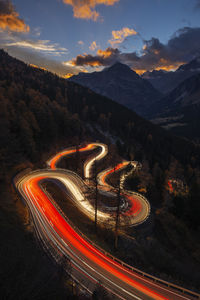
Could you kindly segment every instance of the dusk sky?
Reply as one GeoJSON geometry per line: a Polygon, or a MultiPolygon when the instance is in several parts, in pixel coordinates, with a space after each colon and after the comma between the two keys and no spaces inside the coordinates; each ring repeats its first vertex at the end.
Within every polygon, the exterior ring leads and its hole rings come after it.
{"type": "Polygon", "coordinates": [[[139,73],[149,70],[157,69],[174,70],[181,64],[187,62],[200,55],[200,0],[14,0],[10,1],[0,0],[0,47],[4,49],[10,54],[30,64],[44,68],[63,76],[79,73],[81,71],[95,71],[119,61],[128,65],[139,73]]]}

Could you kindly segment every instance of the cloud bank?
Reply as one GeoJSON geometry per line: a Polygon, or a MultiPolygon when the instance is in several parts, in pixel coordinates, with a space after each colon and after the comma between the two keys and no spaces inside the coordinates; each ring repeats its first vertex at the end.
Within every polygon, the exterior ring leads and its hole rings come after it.
{"type": "Polygon", "coordinates": [[[116,49],[109,47],[105,50],[98,49],[100,50],[98,50],[96,55],[87,54],[81,55],[79,55],[74,59],[68,62],[65,62],[66,65],[69,64],[72,66],[89,66],[93,67],[102,66],[108,66],[112,64],[118,59],[120,55],[120,51],[116,48],[116,49]]]}
{"type": "MultiPolygon", "coordinates": [[[[89,66],[93,67],[100,66],[107,66],[111,65],[117,61],[119,61],[128,65],[133,69],[140,73],[147,71],[147,70],[160,69],[168,70],[175,69],[182,64],[188,62],[194,58],[200,55],[200,27],[193,28],[189,27],[185,27],[180,29],[170,38],[166,44],[161,43],[159,39],[154,37],[149,40],[143,40],[144,44],[143,48],[142,53],[138,54],[137,52],[125,53],[116,48],[109,47],[105,50],[99,49],[96,53],[96,55],[87,54],[79,55],[71,61],[71,64],[75,66],[89,66]]],[[[119,38],[120,40],[120,33],[119,38]]]]}

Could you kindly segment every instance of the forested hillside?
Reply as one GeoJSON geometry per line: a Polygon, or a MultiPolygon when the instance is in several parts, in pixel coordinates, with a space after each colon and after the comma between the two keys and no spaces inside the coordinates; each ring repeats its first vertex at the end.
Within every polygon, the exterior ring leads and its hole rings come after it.
{"type": "MultiPolygon", "coordinates": [[[[121,244],[124,255],[128,262],[157,275],[164,273],[163,277],[169,279],[173,277],[180,283],[184,282],[188,283],[190,277],[192,287],[198,287],[199,282],[193,270],[200,265],[200,248],[199,237],[200,223],[199,219],[200,209],[200,150],[198,146],[186,140],[171,135],[159,127],[143,119],[127,108],[74,83],[65,80],[51,73],[31,67],[7,55],[4,51],[0,51],[0,165],[0,187],[3,195],[0,204],[2,212],[0,220],[3,229],[2,240],[4,245],[10,243],[10,248],[18,249],[14,256],[12,264],[17,270],[21,260],[21,248],[35,258],[29,265],[29,254],[25,258],[24,268],[18,270],[25,277],[31,266],[30,283],[33,279],[33,287],[37,288],[36,281],[38,269],[34,269],[35,261],[40,262],[41,251],[33,247],[32,235],[25,231],[24,210],[19,202],[12,188],[11,181],[15,173],[26,167],[38,168],[44,165],[46,159],[58,150],[65,147],[99,139],[103,142],[116,144],[115,150],[122,158],[139,160],[143,166],[141,172],[133,175],[128,182],[128,187],[143,192],[148,198],[152,206],[152,224],[150,232],[143,236],[133,230],[131,234],[135,234],[136,241],[132,249],[134,253],[127,252],[129,243],[121,244]],[[171,178],[179,178],[187,187],[186,192],[169,193],[167,182],[171,178]],[[155,264],[158,257],[162,262],[165,257],[165,267],[161,264],[155,264]],[[177,247],[176,240],[182,246],[181,251],[177,247]],[[182,272],[185,263],[187,272],[182,272]],[[152,255],[156,248],[157,255],[152,255]],[[14,239],[15,234],[20,239],[14,239]],[[13,236],[10,241],[8,235],[13,236]],[[171,267],[172,262],[176,267],[171,267]],[[23,218],[19,218],[21,212],[23,218]]],[[[4,279],[4,299],[11,283],[9,273],[5,275],[6,265],[4,270],[0,272],[4,279]]],[[[52,281],[49,279],[46,289],[51,286],[51,294],[48,299],[55,299],[55,290],[52,282],[57,283],[52,276],[52,281]]],[[[45,260],[44,276],[46,276],[45,270],[51,270],[52,266],[45,260]]],[[[40,299],[45,299],[47,290],[42,290],[40,299]]],[[[61,294],[57,294],[56,299],[63,299],[62,291],[61,294]]],[[[6,252],[6,248],[2,248],[2,259],[6,252]]],[[[17,299],[13,293],[8,299],[17,299]]],[[[31,291],[32,285],[27,287],[27,291],[31,291]]],[[[18,276],[15,270],[14,276],[18,276]]],[[[56,277],[57,271],[53,271],[56,277]]]]}
{"type": "Polygon", "coordinates": [[[171,132],[177,135],[185,137],[199,143],[200,139],[200,74],[195,74],[197,75],[192,76],[184,81],[175,89],[170,93],[159,101],[156,106],[152,107],[152,116],[153,122],[162,126],[171,132]]]}
{"type": "Polygon", "coordinates": [[[163,167],[167,167],[172,155],[184,163],[192,163],[199,166],[199,148],[195,147],[192,143],[179,139],[168,134],[163,130],[138,116],[133,112],[122,106],[112,101],[76,84],[69,82],[43,70],[32,68],[23,63],[8,56],[5,52],[0,51],[0,87],[1,139],[1,150],[0,154],[2,167],[1,172],[25,159],[35,162],[43,152],[52,149],[59,141],[68,139],[71,137],[78,136],[81,143],[85,140],[84,134],[89,132],[85,124],[95,124],[100,126],[104,131],[108,131],[113,134],[122,139],[126,146],[124,155],[133,153],[138,159],[146,158],[149,162],[151,166],[156,162],[160,163],[163,167]]]}

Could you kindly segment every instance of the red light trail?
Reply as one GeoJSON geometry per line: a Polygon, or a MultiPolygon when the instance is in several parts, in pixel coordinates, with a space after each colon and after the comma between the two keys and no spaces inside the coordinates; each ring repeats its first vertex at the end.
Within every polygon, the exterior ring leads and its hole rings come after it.
{"type": "MultiPolygon", "coordinates": [[[[59,180],[64,183],[66,188],[69,189],[73,197],[80,197],[80,189],[81,185],[77,177],[69,171],[56,170],[56,164],[61,157],[75,152],[77,149],[71,149],[58,154],[50,162],[51,169],[41,170],[35,171],[21,177],[15,184],[21,194],[29,207],[36,227],[42,241],[47,244],[48,249],[52,247],[58,252],[70,257],[73,266],[75,266],[74,270],[78,268],[80,274],[85,274],[88,281],[95,282],[101,281],[104,287],[113,292],[123,299],[153,299],[157,300],[166,299],[190,299],[168,288],[162,287],[161,285],[139,275],[109,257],[103,253],[77,232],[64,216],[60,210],[42,187],[41,184],[43,180],[59,180]]],[[[129,213],[135,214],[142,208],[136,200],[137,205],[133,205],[129,213]]],[[[90,144],[78,151],[86,151],[92,149],[98,145],[90,144]]],[[[88,174],[92,165],[89,160],[86,166],[89,165],[88,174]]],[[[102,147],[102,152],[96,156],[102,157],[102,153],[106,148],[102,147]]],[[[117,166],[119,170],[123,165],[123,163],[117,166]]],[[[90,160],[94,161],[94,157],[90,160]]],[[[133,201],[131,197],[130,201],[133,201]]]]}

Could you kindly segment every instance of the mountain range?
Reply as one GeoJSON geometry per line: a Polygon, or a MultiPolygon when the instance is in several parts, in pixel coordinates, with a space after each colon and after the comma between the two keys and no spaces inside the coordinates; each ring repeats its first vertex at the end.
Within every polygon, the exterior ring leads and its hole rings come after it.
{"type": "Polygon", "coordinates": [[[154,70],[151,72],[145,72],[141,77],[144,79],[148,80],[152,85],[153,86],[162,93],[166,94],[170,92],[177,87],[180,83],[194,75],[200,73],[200,57],[199,57],[186,64],[181,65],[176,71],[169,71],[169,72],[162,70],[154,70]]]}
{"type": "Polygon", "coordinates": [[[200,73],[185,80],[181,83],[170,93],[166,96],[161,99],[156,105],[152,107],[153,116],[152,121],[157,124],[169,130],[178,135],[181,135],[194,140],[198,142],[200,141],[200,73]]]}
{"type": "Polygon", "coordinates": [[[200,58],[196,58],[190,62],[181,66],[174,72],[169,72],[161,70],[157,71],[147,72],[140,76],[126,65],[119,62],[110,67],[106,68],[100,72],[94,72],[89,74],[83,73],[71,77],[69,80],[87,87],[99,94],[106,96],[121,104],[122,104],[144,117],[161,126],[175,134],[180,135],[199,142],[200,136],[200,85],[200,58]]]}
{"type": "Polygon", "coordinates": [[[140,115],[145,117],[147,112],[150,107],[154,104],[161,98],[162,94],[154,88],[148,80],[141,78],[137,73],[132,70],[126,65],[118,62],[110,67],[106,68],[102,72],[84,73],[80,73],[77,75],[73,76],[68,80],[87,87],[97,93],[107,97],[131,109],[140,115]]]}

